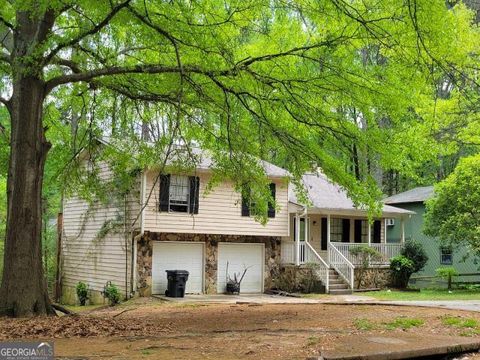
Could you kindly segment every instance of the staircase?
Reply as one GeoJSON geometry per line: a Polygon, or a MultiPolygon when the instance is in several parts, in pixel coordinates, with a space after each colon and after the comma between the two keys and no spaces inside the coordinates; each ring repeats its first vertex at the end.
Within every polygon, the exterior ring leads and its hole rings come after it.
{"type": "Polygon", "coordinates": [[[329,271],[329,293],[333,295],[341,295],[352,294],[352,291],[349,286],[345,281],[337,272],[335,269],[330,268],[329,271]]]}

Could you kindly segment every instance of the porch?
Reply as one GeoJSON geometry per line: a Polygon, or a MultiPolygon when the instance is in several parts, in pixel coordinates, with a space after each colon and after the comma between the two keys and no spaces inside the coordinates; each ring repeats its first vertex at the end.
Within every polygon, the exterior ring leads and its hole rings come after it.
{"type": "Polygon", "coordinates": [[[382,214],[383,218],[377,218],[370,223],[365,213],[359,215],[360,211],[342,212],[309,211],[303,210],[290,213],[290,236],[281,240],[281,260],[283,264],[290,264],[299,265],[313,263],[317,265],[317,274],[326,287],[327,292],[339,287],[338,282],[332,278],[338,278],[346,284],[345,289],[353,290],[355,281],[355,269],[361,266],[362,258],[353,254],[355,248],[367,246],[373,248],[380,254],[379,258],[371,259],[369,263],[370,268],[388,268],[391,258],[399,255],[405,239],[404,226],[407,214],[382,214]],[[393,221],[400,221],[402,234],[400,243],[388,243],[386,227],[393,221]]]}

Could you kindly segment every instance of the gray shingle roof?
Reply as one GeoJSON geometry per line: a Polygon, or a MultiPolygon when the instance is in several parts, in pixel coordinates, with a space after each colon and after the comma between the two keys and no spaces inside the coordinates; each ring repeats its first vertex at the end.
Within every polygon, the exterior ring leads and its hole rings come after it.
{"type": "Polygon", "coordinates": [[[419,187],[388,197],[383,200],[385,204],[396,204],[405,203],[420,202],[424,202],[432,197],[434,193],[434,186],[427,186],[425,187],[419,187]]]}
{"type": "MultiPolygon", "coordinates": [[[[313,207],[322,210],[357,212],[362,215],[366,213],[367,210],[356,208],[353,202],[348,196],[345,190],[344,190],[338,185],[330,181],[324,174],[320,173],[316,174],[308,173],[303,175],[302,180],[313,207]]],[[[413,212],[387,205],[384,205],[383,210],[384,213],[401,215],[402,214],[413,214],[413,212]]],[[[289,193],[289,199],[291,202],[299,204],[297,197],[293,188],[290,186],[289,193]]]]}

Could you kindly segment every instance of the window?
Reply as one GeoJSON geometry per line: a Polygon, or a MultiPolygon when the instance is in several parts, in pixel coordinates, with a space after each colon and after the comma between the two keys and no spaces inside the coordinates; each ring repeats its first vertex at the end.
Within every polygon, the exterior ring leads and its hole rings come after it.
{"type": "Polygon", "coordinates": [[[441,247],[440,250],[440,263],[443,265],[452,265],[453,263],[453,259],[452,248],[448,246],[446,247],[441,247]]]}
{"type": "MultiPolygon", "coordinates": [[[[246,184],[242,190],[242,196],[241,203],[242,201],[241,216],[252,216],[257,215],[254,213],[255,209],[255,202],[251,198],[251,190],[246,184]]],[[[275,217],[275,208],[273,202],[269,201],[267,215],[270,219],[275,217]]],[[[276,198],[276,184],[272,182],[269,186],[270,193],[273,200],[277,199],[276,198]]]]}
{"type": "Polygon", "coordinates": [[[189,186],[189,180],[187,176],[172,175],[170,179],[169,198],[169,211],[174,212],[182,212],[189,213],[189,186]]]}
{"type": "Polygon", "coordinates": [[[343,227],[343,223],[342,219],[338,218],[332,218],[330,227],[331,229],[331,242],[342,242],[343,227]]]}
{"type": "Polygon", "coordinates": [[[361,239],[362,243],[368,243],[369,241],[368,236],[369,232],[369,228],[370,224],[369,224],[368,220],[362,220],[361,235],[361,239]]]}

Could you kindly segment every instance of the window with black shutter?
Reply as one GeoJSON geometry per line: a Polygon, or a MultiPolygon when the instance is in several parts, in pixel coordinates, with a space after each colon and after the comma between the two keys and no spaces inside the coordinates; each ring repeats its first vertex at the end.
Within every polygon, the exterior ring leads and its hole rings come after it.
{"type": "Polygon", "coordinates": [[[321,250],[327,250],[328,242],[328,229],[327,218],[322,218],[321,221],[321,250]]]}
{"type": "Polygon", "coordinates": [[[342,242],[350,242],[350,219],[342,219],[342,242]]]}
{"type": "Polygon", "coordinates": [[[270,187],[270,191],[271,197],[273,200],[274,201],[269,201],[268,206],[268,217],[270,218],[274,218],[275,216],[275,209],[274,202],[276,198],[276,185],[275,183],[271,183],[269,187],[270,187]]]}
{"type": "MultiPolygon", "coordinates": [[[[255,204],[251,198],[251,194],[250,190],[247,185],[244,185],[242,189],[241,206],[241,216],[247,216],[254,215],[251,210],[255,208],[255,204]]],[[[267,215],[270,219],[275,217],[275,210],[274,201],[268,201],[268,210],[267,215]]],[[[276,198],[276,184],[272,182],[269,186],[270,193],[273,200],[277,199],[276,198]]]]}
{"type": "Polygon", "coordinates": [[[169,174],[165,175],[160,175],[160,182],[159,211],[176,212],[198,214],[199,208],[199,193],[200,181],[199,177],[192,176],[172,175],[169,174]]]}
{"type": "Polygon", "coordinates": [[[373,224],[373,243],[381,243],[381,221],[379,220],[375,220],[373,224]]]}
{"type": "Polygon", "coordinates": [[[356,219],[354,222],[354,242],[357,243],[361,243],[362,241],[362,220],[356,219]]]}

